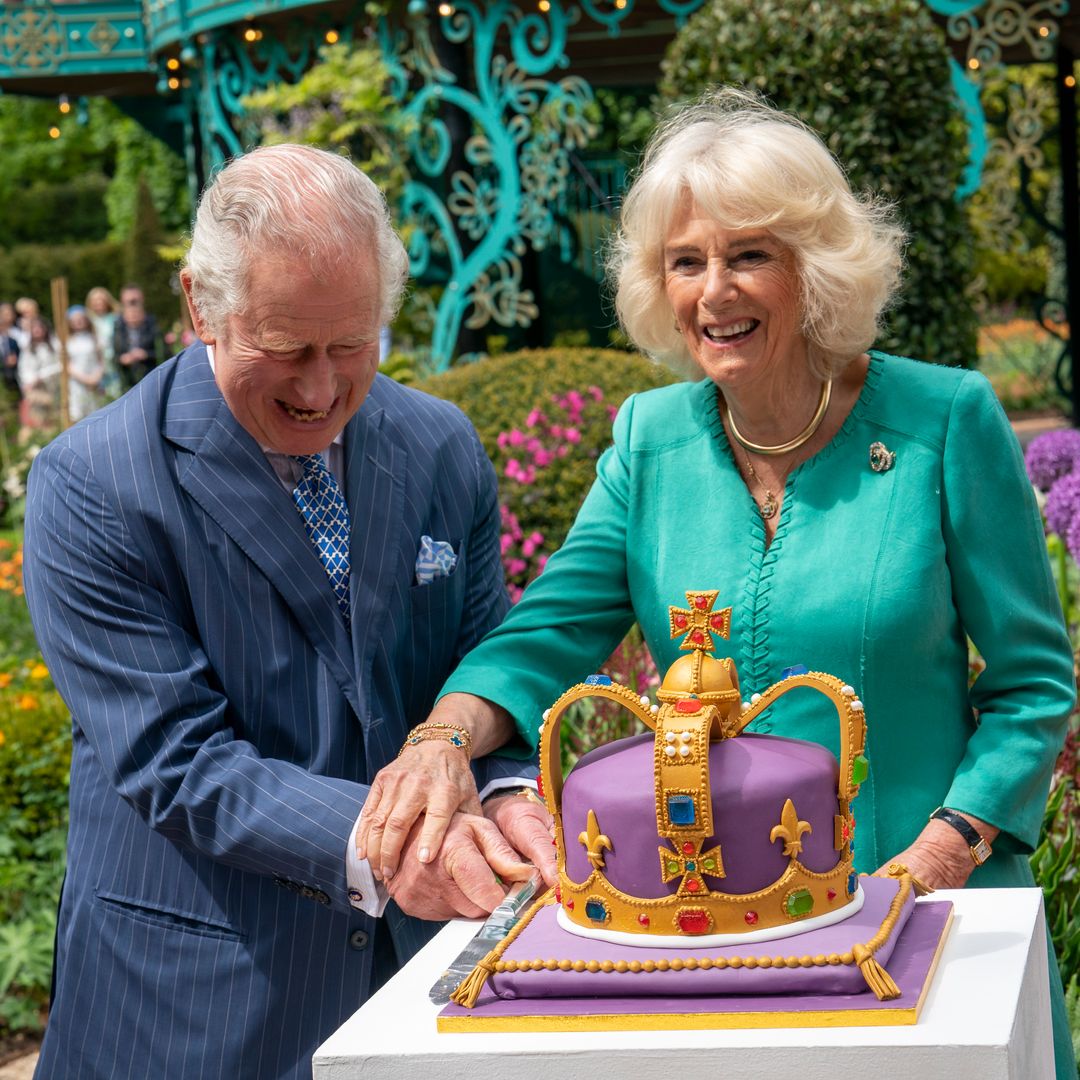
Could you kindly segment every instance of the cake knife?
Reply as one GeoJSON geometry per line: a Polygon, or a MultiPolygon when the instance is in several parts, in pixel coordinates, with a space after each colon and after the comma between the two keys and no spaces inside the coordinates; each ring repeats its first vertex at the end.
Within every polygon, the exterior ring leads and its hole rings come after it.
{"type": "Polygon", "coordinates": [[[504,939],[518,922],[523,911],[533,900],[542,884],[540,872],[536,869],[527,880],[513,885],[504,899],[486,919],[480,929],[439,978],[429,992],[430,1001],[438,1005],[447,1005],[455,989],[498,942],[504,939]]]}

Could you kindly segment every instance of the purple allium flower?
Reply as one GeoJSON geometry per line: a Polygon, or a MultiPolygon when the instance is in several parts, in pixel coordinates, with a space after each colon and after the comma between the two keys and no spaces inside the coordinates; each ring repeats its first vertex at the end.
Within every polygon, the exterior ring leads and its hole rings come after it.
{"type": "Polygon", "coordinates": [[[1044,433],[1031,441],[1025,452],[1025,463],[1028,475],[1033,485],[1043,492],[1047,492],[1057,479],[1072,471],[1080,458],[1080,431],[1068,428],[1044,433]]]}
{"type": "Polygon", "coordinates": [[[1044,510],[1048,531],[1055,533],[1064,538],[1080,510],[1080,473],[1069,473],[1054,482],[1047,496],[1044,510]]]}

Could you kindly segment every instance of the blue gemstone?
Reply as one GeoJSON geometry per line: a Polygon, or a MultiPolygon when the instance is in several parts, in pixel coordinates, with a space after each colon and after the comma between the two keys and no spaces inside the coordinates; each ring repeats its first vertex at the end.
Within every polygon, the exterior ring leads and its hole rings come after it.
{"type": "Polygon", "coordinates": [[[849,894],[854,894],[857,888],[858,877],[856,873],[854,871],[848,875],[847,882],[847,890],[849,894]]]}
{"type": "Polygon", "coordinates": [[[600,900],[588,900],[585,906],[585,912],[587,917],[592,921],[602,923],[607,921],[608,913],[605,905],[600,900]]]}
{"type": "Polygon", "coordinates": [[[589,685],[600,685],[605,686],[612,685],[612,679],[608,676],[601,674],[592,674],[586,678],[585,683],[589,685]]]}
{"type": "Polygon", "coordinates": [[[793,676],[807,674],[809,669],[804,665],[799,664],[785,668],[781,673],[781,680],[786,679],[793,676]]]}
{"type": "Polygon", "coordinates": [[[693,825],[696,820],[696,812],[693,797],[686,795],[670,795],[667,799],[667,805],[669,821],[674,825],[693,825]]]}
{"type": "Polygon", "coordinates": [[[686,861],[685,867],[688,872],[696,871],[696,863],[693,861],[686,861]]]}

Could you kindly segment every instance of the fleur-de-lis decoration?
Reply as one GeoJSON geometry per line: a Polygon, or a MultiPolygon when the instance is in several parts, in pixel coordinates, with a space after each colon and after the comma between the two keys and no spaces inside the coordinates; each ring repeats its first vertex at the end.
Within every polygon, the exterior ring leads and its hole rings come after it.
{"type": "Polygon", "coordinates": [[[613,850],[612,844],[609,838],[601,833],[597,818],[594,810],[589,809],[587,819],[587,828],[579,834],[578,841],[585,846],[588,860],[594,869],[598,870],[604,868],[604,849],[613,850]]]}
{"type": "Polygon", "coordinates": [[[781,817],[781,823],[775,826],[770,833],[770,844],[781,838],[784,842],[784,856],[795,859],[802,852],[801,834],[812,832],[810,823],[799,819],[791,798],[785,801],[781,817]]]}

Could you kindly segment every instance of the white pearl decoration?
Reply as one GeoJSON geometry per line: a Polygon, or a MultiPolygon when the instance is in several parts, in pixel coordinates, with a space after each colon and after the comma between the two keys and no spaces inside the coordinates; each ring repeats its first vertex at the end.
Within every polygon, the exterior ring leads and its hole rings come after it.
{"type": "Polygon", "coordinates": [[[674,757],[676,753],[676,750],[674,746],[669,744],[664,749],[666,756],[670,757],[674,757]]]}
{"type": "Polygon", "coordinates": [[[641,705],[650,705],[650,698],[646,695],[641,695],[639,699],[641,705]]]}
{"type": "Polygon", "coordinates": [[[665,738],[666,742],[670,743],[674,743],[676,739],[676,736],[674,732],[669,731],[665,733],[665,738]]]}
{"type": "Polygon", "coordinates": [[[841,689],[841,693],[846,696],[854,697],[855,691],[853,687],[849,685],[845,684],[841,689]]]}
{"type": "Polygon", "coordinates": [[[760,700],[762,695],[759,693],[755,693],[750,697],[751,704],[756,704],[760,700]]]}
{"type": "Polygon", "coordinates": [[[691,748],[687,745],[683,745],[679,747],[679,755],[685,758],[689,756],[691,752],[691,748]]]}
{"type": "Polygon", "coordinates": [[[653,704],[650,708],[650,712],[654,715],[658,714],[660,708],[658,704],[653,704]]]}
{"type": "Polygon", "coordinates": [[[851,701],[850,706],[853,711],[863,711],[864,707],[862,701],[856,698],[851,701]]]}
{"type": "Polygon", "coordinates": [[[543,712],[542,716],[544,721],[547,721],[551,711],[550,708],[543,712]]]}
{"type": "Polygon", "coordinates": [[[683,743],[689,743],[692,739],[692,733],[688,731],[684,731],[680,734],[680,738],[683,743]]]}
{"type": "Polygon", "coordinates": [[[742,711],[746,711],[750,709],[751,705],[752,704],[748,701],[743,700],[742,703],[742,711]]]}

